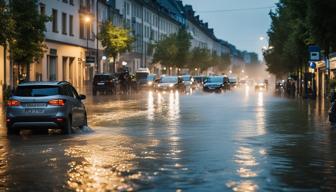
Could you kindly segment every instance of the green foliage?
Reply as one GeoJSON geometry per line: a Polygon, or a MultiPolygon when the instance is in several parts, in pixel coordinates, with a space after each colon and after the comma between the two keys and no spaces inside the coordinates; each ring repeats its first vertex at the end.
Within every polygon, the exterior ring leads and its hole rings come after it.
{"type": "Polygon", "coordinates": [[[153,63],[160,63],[165,66],[175,66],[176,61],[176,57],[178,50],[178,48],[176,42],[176,34],[173,34],[163,39],[156,44],[154,49],[155,51],[153,57],[153,63]]]}
{"type": "Polygon", "coordinates": [[[6,4],[5,0],[0,0],[0,24],[1,28],[0,35],[0,45],[4,45],[12,39],[14,30],[14,22],[12,18],[11,17],[8,5],[6,4]]]}
{"type": "Polygon", "coordinates": [[[131,49],[131,46],[134,41],[134,39],[130,34],[129,30],[119,27],[115,26],[109,21],[105,22],[104,22],[101,28],[101,32],[99,33],[98,37],[102,44],[105,49],[105,52],[111,57],[116,58],[119,53],[122,53],[127,51],[131,49]]]}
{"type": "Polygon", "coordinates": [[[212,63],[213,60],[212,55],[211,55],[209,50],[205,48],[202,48],[196,47],[192,50],[191,55],[191,61],[189,67],[191,69],[197,68],[202,72],[209,68],[209,67],[214,66],[214,63],[212,63]]]}
{"type": "Polygon", "coordinates": [[[176,36],[176,41],[177,51],[175,65],[176,67],[180,68],[184,67],[187,62],[189,58],[189,50],[191,46],[191,41],[192,37],[191,36],[186,30],[182,29],[180,29],[176,36]]]}
{"type": "Polygon", "coordinates": [[[335,0],[307,0],[307,20],[311,36],[312,41],[320,46],[324,50],[327,56],[331,51],[336,51],[336,13],[335,15],[336,5],[335,0]]]}
{"type": "Polygon", "coordinates": [[[336,47],[336,16],[334,13],[336,6],[334,0],[307,0],[301,1],[285,0],[281,0],[277,5],[277,9],[275,12],[271,12],[270,15],[272,22],[271,27],[268,33],[270,39],[269,44],[274,48],[270,50],[265,50],[264,55],[270,72],[278,75],[293,72],[299,68],[303,68],[307,69],[308,53],[308,45],[315,44],[319,46],[323,49],[327,57],[330,52],[335,51],[336,47]]]}
{"type": "Polygon", "coordinates": [[[189,56],[189,51],[191,44],[191,37],[189,33],[185,30],[184,29],[180,29],[177,34],[172,34],[163,39],[154,45],[155,52],[154,53],[153,59],[153,63],[158,63],[158,62],[165,66],[183,68],[186,64],[188,60],[189,56]]]}
{"type": "Polygon", "coordinates": [[[47,16],[40,15],[37,8],[38,0],[24,0],[26,1],[18,0],[12,0],[11,5],[10,4],[12,18],[15,22],[14,29],[13,40],[10,45],[13,56],[14,62],[20,64],[24,64],[28,65],[34,61],[38,61],[43,55],[45,48],[44,41],[45,37],[44,33],[46,30],[45,24],[48,20],[47,16]]]}
{"type": "Polygon", "coordinates": [[[308,46],[307,43],[307,39],[309,39],[309,35],[306,22],[306,14],[307,6],[305,1],[298,1],[282,0],[277,4],[277,8],[276,12],[271,12],[270,15],[272,22],[270,30],[268,31],[269,39],[269,44],[273,47],[272,49],[264,50],[264,56],[268,67],[268,71],[279,76],[291,72],[293,72],[305,65],[307,62],[308,51],[307,53],[308,46]]]}

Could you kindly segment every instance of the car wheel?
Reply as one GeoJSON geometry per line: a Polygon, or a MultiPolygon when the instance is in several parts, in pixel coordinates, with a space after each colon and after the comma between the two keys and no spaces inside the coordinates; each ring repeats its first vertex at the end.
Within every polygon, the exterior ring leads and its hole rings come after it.
{"type": "Polygon", "coordinates": [[[66,135],[68,135],[72,133],[72,121],[71,117],[67,117],[69,118],[66,120],[65,124],[62,129],[62,133],[66,135]]]}
{"type": "Polygon", "coordinates": [[[7,134],[10,135],[19,135],[20,133],[20,129],[18,128],[14,128],[10,126],[8,126],[7,129],[7,134]]]}
{"type": "Polygon", "coordinates": [[[88,123],[87,122],[87,114],[85,114],[84,120],[84,124],[79,127],[82,131],[86,126],[87,128],[88,123]]]}

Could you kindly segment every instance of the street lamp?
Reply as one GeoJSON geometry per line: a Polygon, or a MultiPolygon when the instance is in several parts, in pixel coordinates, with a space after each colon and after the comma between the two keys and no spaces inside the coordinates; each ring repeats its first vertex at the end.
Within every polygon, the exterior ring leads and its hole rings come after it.
{"type": "Polygon", "coordinates": [[[85,16],[84,18],[85,26],[86,24],[86,29],[87,35],[86,33],[87,41],[87,51],[89,55],[89,42],[88,44],[89,36],[89,23],[91,22],[91,18],[89,16],[85,16]]]}
{"type": "Polygon", "coordinates": [[[232,74],[232,70],[230,70],[229,73],[232,74]]]}

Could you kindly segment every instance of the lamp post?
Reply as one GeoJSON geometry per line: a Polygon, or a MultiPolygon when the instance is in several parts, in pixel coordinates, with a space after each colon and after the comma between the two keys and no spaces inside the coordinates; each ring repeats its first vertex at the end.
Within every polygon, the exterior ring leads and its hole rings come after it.
{"type": "Polygon", "coordinates": [[[84,19],[84,21],[86,25],[86,29],[87,35],[86,33],[87,41],[87,52],[89,52],[89,42],[88,44],[89,36],[89,23],[91,22],[91,18],[88,16],[87,15],[84,19]]]}

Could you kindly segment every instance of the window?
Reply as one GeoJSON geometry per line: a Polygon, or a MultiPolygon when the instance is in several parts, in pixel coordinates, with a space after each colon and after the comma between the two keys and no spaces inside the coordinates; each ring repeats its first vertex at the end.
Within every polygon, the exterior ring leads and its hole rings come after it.
{"type": "Polygon", "coordinates": [[[66,35],[67,33],[67,14],[66,13],[62,13],[62,33],[66,35]]]}
{"type": "Polygon", "coordinates": [[[73,15],[69,15],[69,34],[72,36],[74,36],[73,29],[73,15]]]}
{"type": "Polygon", "coordinates": [[[45,15],[46,9],[45,4],[42,4],[41,2],[40,7],[40,13],[41,15],[45,15]]]}
{"type": "Polygon", "coordinates": [[[65,3],[68,3],[68,0],[61,0],[65,3]]]}
{"type": "Polygon", "coordinates": [[[41,97],[57,95],[60,93],[59,87],[55,86],[41,85],[37,85],[35,86],[18,86],[14,94],[15,96],[26,97],[41,97]]]}
{"type": "Polygon", "coordinates": [[[52,11],[52,31],[56,33],[58,33],[58,18],[57,20],[58,15],[58,11],[54,9],[52,11]]]}
{"type": "Polygon", "coordinates": [[[73,0],[69,0],[70,5],[74,5],[74,1],[73,0]]]}

